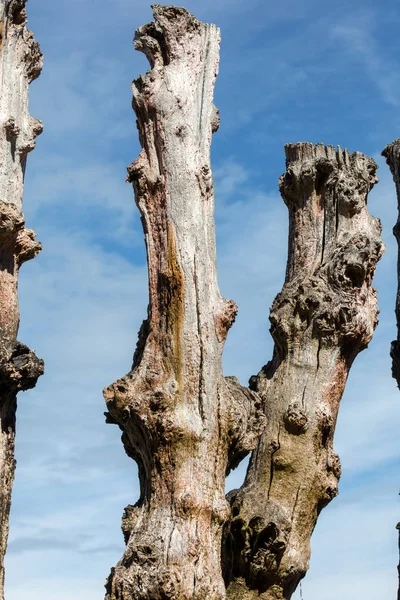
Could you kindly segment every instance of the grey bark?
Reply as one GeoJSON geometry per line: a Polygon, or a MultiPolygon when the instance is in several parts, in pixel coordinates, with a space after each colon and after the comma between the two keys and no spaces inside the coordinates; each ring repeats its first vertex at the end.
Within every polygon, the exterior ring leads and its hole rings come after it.
{"type": "Polygon", "coordinates": [[[299,143],[285,146],[287,171],[280,179],[280,191],[289,211],[289,252],[285,283],[281,293],[275,299],[270,313],[271,331],[275,344],[273,358],[249,384],[263,398],[267,425],[252,456],[244,485],[230,495],[232,518],[227,528],[224,559],[229,598],[277,600],[290,598],[308,568],[311,535],[319,513],[336,495],[341,470],[339,458],[333,451],[333,438],[338,411],[349,370],[357,354],[368,345],[377,324],[377,302],[375,290],[371,286],[376,264],[383,252],[380,222],[368,214],[367,197],[376,180],[376,162],[360,153],[350,154],[322,144],[299,143]]]}
{"type": "Polygon", "coordinates": [[[149,273],[149,316],[142,326],[131,372],[104,390],[108,422],[120,425],[125,451],[138,463],[141,492],[137,505],[126,507],[122,525],[127,549],[106,582],[106,600],[221,600],[225,598],[289,598],[308,565],[309,541],[318,513],[336,493],[341,464],[331,448],[338,407],[350,366],[358,352],[367,346],[377,322],[376,296],[370,282],[382,250],[379,222],[368,215],[365,199],[376,180],[376,163],[364,155],[306,143],[286,146],[287,172],[281,179],[281,191],[290,213],[289,257],[285,286],[274,302],[271,318],[275,347],[274,358],[251,383],[251,389],[243,388],[236,378],[223,378],[221,358],[226,335],[236,315],[236,304],[221,297],[217,284],[214,221],[214,199],[210,157],[211,134],[218,129],[218,112],[213,105],[213,90],[218,67],[219,33],[217,27],[199,22],[183,8],[154,6],[154,22],[138,29],[134,45],[148,57],[152,69],[133,83],[134,102],[142,151],[127,171],[143,221],[149,273]],[[225,474],[255,447],[244,488],[224,498],[225,474]],[[225,525],[222,559],[220,546],[225,525]]]}
{"type": "Polygon", "coordinates": [[[43,364],[28,347],[17,341],[19,317],[17,288],[18,284],[18,271],[23,262],[34,258],[41,248],[32,230],[26,229],[22,212],[23,184],[27,155],[35,146],[35,138],[42,130],[42,124],[28,114],[28,86],[40,73],[42,65],[42,56],[32,33],[26,28],[26,17],[25,0],[8,0],[0,3],[0,298],[0,600],[4,599],[4,557],[7,545],[12,487],[15,468],[14,448],[17,399],[18,391],[32,388],[43,371],[43,364]]]}
{"type": "Polygon", "coordinates": [[[112,571],[107,583],[107,600],[174,598],[192,600],[225,598],[225,589],[220,566],[222,526],[230,514],[224,491],[226,474],[254,445],[265,421],[257,395],[241,387],[236,378],[224,379],[222,372],[222,352],[226,336],[238,310],[235,303],[224,299],[218,289],[216,266],[213,181],[210,164],[210,147],[212,132],[218,129],[218,113],[212,102],[219,57],[219,30],[213,25],[201,24],[183,8],[153,6],[155,21],[138,29],[134,46],[147,55],[152,69],[133,83],[134,102],[142,151],[139,157],[128,169],[128,178],[133,184],[145,235],[149,275],[149,316],[142,326],[131,372],[104,391],[110,420],[119,424],[126,452],[138,462],[142,496],[136,506],[128,506],[122,522],[127,546],[124,556],[112,571]]]}

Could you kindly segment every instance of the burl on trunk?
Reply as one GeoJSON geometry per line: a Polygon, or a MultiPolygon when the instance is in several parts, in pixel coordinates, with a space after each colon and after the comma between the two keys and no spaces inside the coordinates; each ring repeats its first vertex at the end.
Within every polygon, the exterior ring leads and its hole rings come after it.
{"type": "Polygon", "coordinates": [[[171,598],[186,600],[224,598],[225,590],[220,565],[222,527],[229,515],[229,506],[225,496],[225,475],[254,446],[265,420],[260,408],[259,398],[233,378],[225,380],[222,373],[222,352],[227,332],[235,318],[237,308],[234,302],[225,300],[218,289],[216,265],[213,182],[210,164],[210,147],[212,132],[217,130],[219,117],[212,101],[219,56],[219,31],[215,26],[200,23],[182,8],[154,6],[155,22],[141,28],[136,32],[135,47],[148,56],[152,69],[133,83],[134,101],[142,150],[139,157],[128,169],[141,215],[146,242],[149,274],[149,316],[142,326],[131,372],[104,391],[110,419],[121,426],[126,451],[138,464],[142,496],[136,506],[128,506],[122,521],[127,547],[123,557],[111,574],[106,587],[108,600],[171,598]]]}
{"type": "Polygon", "coordinates": [[[379,222],[367,214],[366,197],[376,181],[376,163],[364,155],[306,143],[286,146],[287,171],[280,181],[281,191],[290,213],[289,256],[285,286],[274,302],[271,318],[275,349],[273,359],[245,389],[236,378],[223,378],[221,359],[225,339],[237,311],[235,303],[223,299],[217,286],[213,183],[210,162],[211,135],[218,128],[219,114],[213,104],[213,89],[218,67],[219,33],[217,27],[199,22],[183,8],[154,6],[154,22],[138,29],[134,45],[148,57],[152,70],[132,84],[142,152],[128,169],[145,233],[149,275],[149,316],[142,326],[131,372],[105,390],[108,422],[119,424],[126,452],[139,464],[141,495],[137,505],[127,507],[122,521],[127,550],[106,581],[106,600],[200,600],[289,598],[308,566],[310,537],[319,511],[335,496],[341,465],[331,446],[339,403],[350,367],[357,353],[367,346],[377,322],[376,296],[370,282],[382,250],[379,222]],[[225,474],[255,447],[244,486],[224,498],[225,474]]]}
{"type": "Polygon", "coordinates": [[[35,257],[41,248],[32,230],[25,228],[22,207],[23,186],[27,155],[34,147],[36,136],[42,132],[42,123],[30,116],[28,110],[28,90],[30,82],[39,76],[42,65],[42,56],[32,33],[26,28],[26,17],[25,0],[7,0],[0,3],[0,420],[1,424],[0,435],[0,599],[4,599],[4,558],[7,544],[12,487],[15,467],[14,450],[17,392],[34,387],[38,377],[43,373],[43,361],[39,360],[31,350],[16,340],[19,323],[18,298],[17,294],[18,272],[22,263],[35,257]]]}
{"type": "Polygon", "coordinates": [[[308,568],[311,535],[319,513],[336,495],[341,470],[339,458],[333,451],[333,438],[340,402],[350,368],[357,354],[368,345],[377,324],[377,297],[371,284],[377,262],[383,253],[380,222],[367,212],[367,195],[376,182],[377,163],[359,152],[352,153],[320,144],[301,143],[285,146],[287,171],[280,179],[280,191],[289,211],[289,250],[285,284],[273,303],[270,316],[271,332],[275,343],[273,359],[250,382],[250,387],[261,396],[267,420],[267,425],[252,456],[244,484],[241,489],[230,494],[232,516],[226,537],[225,554],[229,598],[276,600],[290,598],[308,568]]]}

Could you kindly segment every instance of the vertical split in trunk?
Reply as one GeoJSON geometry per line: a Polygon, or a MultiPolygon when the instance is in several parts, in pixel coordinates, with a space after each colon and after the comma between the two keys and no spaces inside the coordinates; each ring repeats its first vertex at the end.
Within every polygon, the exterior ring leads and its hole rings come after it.
{"type": "Polygon", "coordinates": [[[145,53],[152,69],[133,83],[134,102],[142,150],[139,157],[128,169],[128,178],[133,184],[136,201],[141,214],[147,250],[149,281],[148,317],[142,326],[131,372],[104,391],[108,410],[107,421],[117,423],[123,432],[122,439],[126,452],[138,463],[141,491],[138,503],[125,509],[123,529],[127,546],[123,557],[111,573],[106,584],[106,600],[178,599],[183,600],[223,599],[226,595],[220,564],[222,526],[229,515],[229,507],[224,495],[225,475],[255,444],[265,421],[258,396],[241,386],[235,378],[224,379],[222,372],[222,352],[226,336],[237,312],[235,302],[224,300],[218,289],[216,265],[213,182],[210,164],[211,133],[218,129],[219,115],[212,102],[219,57],[219,31],[215,26],[199,22],[184,9],[154,5],[155,21],[140,28],[135,37],[135,48],[145,53]]]}
{"type": "Polygon", "coordinates": [[[350,367],[357,354],[368,345],[377,324],[377,298],[371,284],[376,264],[383,252],[380,223],[367,212],[367,195],[377,180],[375,162],[361,153],[352,153],[321,144],[300,143],[285,146],[287,171],[280,179],[280,191],[289,211],[289,252],[285,283],[281,293],[275,299],[270,313],[271,331],[275,344],[273,358],[249,384],[263,398],[267,425],[252,456],[244,485],[230,494],[232,520],[226,530],[223,561],[229,597],[233,600],[259,598],[266,600],[289,599],[307,570],[310,553],[310,538],[319,513],[336,495],[341,468],[339,458],[333,451],[333,436],[340,402],[350,367]]]}
{"type": "Polygon", "coordinates": [[[40,75],[42,64],[42,56],[32,34],[26,27],[26,0],[7,0],[0,3],[0,426],[0,600],[4,599],[4,558],[7,544],[12,487],[15,467],[14,450],[17,391],[33,388],[43,371],[43,362],[36,357],[34,352],[16,340],[19,323],[17,288],[18,284],[18,272],[22,263],[35,257],[41,248],[33,231],[25,228],[22,212],[23,185],[27,154],[35,147],[35,137],[42,132],[42,124],[28,114],[28,90],[30,82],[40,75]]]}

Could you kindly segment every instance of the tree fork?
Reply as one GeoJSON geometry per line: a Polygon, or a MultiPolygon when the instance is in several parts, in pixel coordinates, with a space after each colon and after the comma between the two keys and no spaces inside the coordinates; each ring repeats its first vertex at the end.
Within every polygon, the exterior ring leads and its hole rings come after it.
{"type": "Polygon", "coordinates": [[[289,211],[289,250],[285,284],[273,303],[270,316],[272,334],[275,344],[273,358],[250,382],[250,387],[263,398],[267,424],[253,453],[243,487],[229,495],[233,516],[225,531],[223,561],[229,599],[260,599],[269,600],[289,599],[308,569],[311,536],[319,513],[336,495],[341,470],[339,458],[333,451],[333,436],[340,402],[350,367],[357,354],[368,345],[377,324],[377,298],[371,284],[377,262],[383,253],[380,222],[368,214],[366,197],[376,181],[376,162],[358,152],[353,154],[321,144],[299,143],[285,146],[287,171],[280,179],[280,191],[289,211]]]}
{"type": "Polygon", "coordinates": [[[17,340],[19,317],[17,289],[19,269],[22,263],[35,257],[41,248],[32,230],[26,229],[22,212],[23,186],[27,155],[35,146],[35,138],[43,131],[41,122],[31,117],[28,111],[28,85],[39,76],[42,66],[42,56],[38,45],[34,40],[33,35],[26,27],[26,0],[7,0],[0,3],[0,228],[0,452],[0,600],[4,599],[4,558],[7,544],[12,487],[15,468],[14,448],[17,399],[18,391],[32,388],[43,371],[43,361],[37,358],[31,350],[17,340]]]}
{"type": "Polygon", "coordinates": [[[222,600],[226,595],[220,563],[222,527],[230,513],[224,490],[226,474],[255,446],[265,420],[258,395],[241,386],[237,379],[222,377],[222,351],[227,333],[235,318],[237,308],[234,302],[225,300],[218,290],[215,246],[213,181],[210,163],[211,134],[218,129],[219,115],[213,104],[213,93],[219,59],[219,31],[215,26],[199,22],[183,8],[154,5],[154,22],[137,29],[135,48],[145,53],[152,69],[133,83],[134,104],[142,149],[139,157],[128,169],[128,180],[132,182],[145,233],[149,278],[149,298],[148,317],[142,326],[131,372],[104,391],[108,421],[120,425],[125,451],[138,463],[141,493],[138,503],[125,509],[123,525],[127,551],[109,576],[106,586],[106,600],[161,600],[222,600]]]}

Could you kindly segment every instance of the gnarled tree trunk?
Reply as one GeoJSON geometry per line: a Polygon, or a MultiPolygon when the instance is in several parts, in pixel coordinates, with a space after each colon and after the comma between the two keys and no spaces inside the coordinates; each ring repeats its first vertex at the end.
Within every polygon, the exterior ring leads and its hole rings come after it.
{"type": "Polygon", "coordinates": [[[363,155],[307,143],[286,146],[287,174],[281,178],[281,190],[290,212],[289,257],[285,287],[274,303],[271,316],[275,346],[274,359],[252,380],[251,389],[243,388],[235,378],[223,378],[221,359],[225,339],[236,313],[236,305],[220,297],[216,273],[213,184],[209,152],[212,132],[218,128],[218,113],[211,102],[218,63],[219,31],[212,25],[200,23],[183,8],[153,6],[155,21],[137,30],[135,46],[149,58],[151,70],[132,84],[142,152],[128,170],[145,231],[149,276],[149,316],[142,326],[131,372],[103,391],[108,409],[107,420],[120,426],[125,450],[139,465],[141,495],[137,505],[127,507],[122,521],[127,550],[108,578],[106,600],[222,600],[227,594],[231,598],[289,598],[307,568],[310,537],[319,511],[335,495],[341,465],[331,446],[337,413],[349,368],[357,353],[367,346],[377,322],[376,296],[370,282],[382,250],[379,222],[368,215],[366,197],[375,182],[376,163],[363,155]],[[256,446],[243,489],[225,498],[224,487],[226,473],[256,446]],[[225,534],[221,560],[221,538],[224,524],[225,534]]]}
{"type": "Polygon", "coordinates": [[[367,213],[367,196],[377,179],[375,162],[360,153],[349,154],[321,144],[300,143],[286,146],[286,173],[280,178],[280,191],[289,211],[289,252],[285,283],[281,293],[275,299],[270,313],[271,332],[275,342],[274,357],[249,384],[263,399],[267,421],[267,425],[252,456],[244,484],[241,489],[231,494],[232,518],[226,538],[225,564],[229,599],[261,598],[268,600],[289,599],[308,568],[311,535],[319,513],[337,493],[337,485],[341,470],[339,458],[333,451],[333,436],[340,402],[350,367],[357,354],[368,345],[377,324],[377,304],[375,291],[371,286],[376,264],[383,252],[380,222],[367,213]]]}
{"type": "Polygon", "coordinates": [[[39,360],[31,350],[16,340],[19,323],[17,288],[18,284],[18,271],[22,263],[34,257],[41,249],[33,231],[25,228],[22,207],[23,184],[27,155],[34,147],[34,139],[42,130],[42,124],[28,114],[28,84],[39,75],[42,67],[42,56],[32,34],[26,27],[25,0],[7,0],[0,3],[0,425],[0,599],[4,599],[4,558],[7,543],[12,486],[15,467],[14,450],[17,391],[31,389],[43,371],[43,361],[39,360]]]}
{"type": "Polygon", "coordinates": [[[108,600],[175,598],[182,600],[222,599],[226,594],[220,566],[222,526],[230,514],[224,491],[226,472],[254,447],[264,422],[258,397],[233,378],[225,380],[222,374],[222,351],[227,333],[236,315],[236,304],[221,297],[217,284],[214,218],[213,181],[210,164],[211,133],[218,128],[218,113],[212,102],[219,57],[219,31],[215,26],[200,23],[183,8],[154,7],[155,22],[141,28],[136,32],[135,46],[149,58],[152,69],[133,83],[134,106],[138,119],[139,136],[143,149],[139,157],[128,169],[141,215],[146,242],[149,274],[149,301],[148,318],[142,326],[131,372],[104,391],[110,420],[122,428],[125,451],[138,462],[142,496],[137,505],[127,507],[122,521],[127,547],[123,557],[111,574],[106,585],[108,600]]]}

